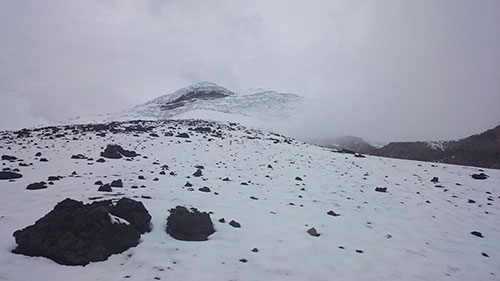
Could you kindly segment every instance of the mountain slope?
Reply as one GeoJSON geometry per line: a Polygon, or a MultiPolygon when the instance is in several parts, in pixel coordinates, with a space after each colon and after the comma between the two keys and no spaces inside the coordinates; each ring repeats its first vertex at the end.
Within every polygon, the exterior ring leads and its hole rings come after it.
{"type": "Polygon", "coordinates": [[[374,157],[358,158],[294,140],[290,138],[235,124],[187,120],[165,120],[64,126],[0,133],[0,154],[18,158],[4,157],[3,169],[18,169],[23,178],[1,182],[0,213],[0,280],[333,280],[498,280],[500,273],[500,245],[498,237],[500,230],[500,189],[500,170],[484,170],[490,177],[481,181],[473,179],[470,175],[480,172],[475,168],[374,157]],[[15,246],[12,232],[33,223],[53,208],[56,203],[68,197],[85,202],[107,199],[116,200],[125,196],[142,201],[152,216],[152,232],[143,235],[140,244],[105,261],[92,263],[86,266],[62,266],[46,258],[15,255],[10,252],[15,246]],[[202,211],[210,211],[216,232],[203,242],[190,242],[175,240],[165,232],[168,210],[178,205],[197,208],[202,211]],[[97,161],[107,144],[116,144],[139,153],[138,157],[97,161]],[[109,182],[122,178],[124,186],[109,192],[99,192],[95,181],[109,182]],[[47,181],[47,176],[62,176],[45,189],[27,191],[26,186],[32,182],[47,181]],[[312,237],[307,232],[313,226],[320,236],[312,237]],[[236,229],[227,223],[233,219],[242,226],[236,229]],[[199,165],[203,166],[201,177],[193,176],[199,165]],[[388,192],[376,192],[375,187],[386,187],[388,192]],[[434,177],[439,177],[438,185],[429,181],[434,177]],[[482,237],[472,235],[473,230],[480,232],[482,237]],[[85,158],[71,159],[81,153],[85,158]],[[207,186],[210,192],[198,191],[207,186]],[[329,210],[341,216],[328,215],[329,210]]]}
{"type": "Polygon", "coordinates": [[[88,123],[117,121],[146,120],[178,119],[187,116],[218,121],[248,121],[247,125],[261,124],[284,121],[295,115],[302,104],[303,98],[294,94],[282,93],[260,89],[249,90],[243,93],[236,93],[211,82],[201,82],[181,89],[171,94],[161,96],[143,104],[116,113],[108,114],[81,119],[73,119],[68,123],[88,123]],[[228,114],[232,117],[221,120],[216,118],[228,114]]]}
{"type": "Polygon", "coordinates": [[[474,166],[500,169],[500,125],[480,134],[475,135],[459,140],[453,141],[431,142],[397,142],[391,143],[379,149],[366,152],[368,153],[380,156],[407,159],[425,161],[439,162],[453,164],[474,166]]]}
{"type": "Polygon", "coordinates": [[[358,137],[348,136],[340,138],[313,140],[309,142],[322,146],[341,150],[346,149],[356,152],[385,157],[423,161],[444,163],[489,168],[500,169],[500,126],[475,135],[460,140],[442,141],[392,142],[381,147],[375,146],[358,137]]]}

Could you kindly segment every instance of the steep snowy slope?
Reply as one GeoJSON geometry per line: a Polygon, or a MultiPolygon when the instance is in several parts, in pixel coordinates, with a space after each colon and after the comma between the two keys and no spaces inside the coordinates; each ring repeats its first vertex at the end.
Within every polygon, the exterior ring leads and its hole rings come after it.
{"type": "Polygon", "coordinates": [[[211,82],[201,82],[178,90],[171,94],[161,96],[143,104],[115,113],[70,120],[66,123],[108,122],[112,121],[149,120],[178,119],[184,115],[195,116],[201,119],[210,119],[216,121],[226,121],[227,117],[222,120],[213,118],[230,114],[234,120],[250,121],[246,125],[253,125],[257,123],[276,122],[287,120],[299,111],[302,104],[303,98],[297,95],[261,89],[252,89],[242,93],[236,93],[211,82]]]}
{"type": "Polygon", "coordinates": [[[28,131],[0,133],[0,155],[15,156],[2,161],[3,169],[18,169],[23,177],[12,181],[0,180],[0,280],[378,280],[500,280],[500,171],[484,169],[489,178],[475,181],[470,175],[481,172],[476,168],[373,157],[357,158],[352,155],[335,153],[327,149],[302,143],[289,138],[233,124],[186,120],[182,121],[167,121],[113,123],[102,125],[55,127],[28,131]],[[17,255],[10,252],[16,245],[12,233],[33,223],[53,208],[56,203],[68,197],[86,202],[104,199],[118,199],[125,196],[142,201],[152,216],[152,232],[143,235],[140,244],[120,254],[112,255],[108,260],[83,266],[62,266],[46,258],[17,255]],[[210,211],[216,232],[203,242],[176,241],[165,232],[168,210],[178,205],[210,211]],[[107,159],[102,164],[96,161],[107,144],[118,144],[141,155],[132,159],[107,159]],[[94,181],[110,182],[116,179],[123,179],[123,188],[114,188],[112,192],[98,192],[94,181]],[[59,175],[63,178],[42,190],[27,190],[26,185],[59,175]],[[193,177],[197,165],[203,165],[202,177],[193,177]],[[320,235],[315,237],[306,233],[313,226],[320,235]],[[227,223],[233,219],[242,226],[236,229],[227,223]],[[75,154],[81,154],[91,159],[70,159],[75,154]],[[388,192],[375,192],[376,187],[386,187],[388,192]],[[431,182],[432,177],[439,177],[439,183],[431,182]],[[471,235],[473,231],[480,232],[482,237],[471,235]],[[209,187],[209,192],[198,191],[203,187],[209,187]],[[190,138],[182,138],[180,133],[187,133],[190,138]],[[328,215],[329,210],[341,216],[328,215]]]}

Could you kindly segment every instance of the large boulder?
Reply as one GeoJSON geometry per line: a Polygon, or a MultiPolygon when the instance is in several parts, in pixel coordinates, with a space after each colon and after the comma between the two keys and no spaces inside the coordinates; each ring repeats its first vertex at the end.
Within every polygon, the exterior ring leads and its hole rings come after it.
{"type": "MultiPolygon", "coordinates": [[[[106,260],[110,255],[120,253],[138,244],[142,232],[124,218],[117,215],[110,200],[95,202],[91,204],[85,204],[68,198],[60,202],[47,214],[32,225],[20,230],[15,231],[13,235],[18,245],[13,253],[31,256],[41,256],[49,258],[60,264],[69,265],[84,265],[93,262],[106,260]]],[[[127,207],[121,206],[122,209],[127,207]]]]}
{"type": "Polygon", "coordinates": [[[125,219],[133,225],[141,234],[151,231],[150,225],[151,217],[150,215],[142,203],[125,197],[118,201],[111,211],[112,214],[125,219]]]}
{"type": "Polygon", "coordinates": [[[175,239],[187,241],[204,241],[208,239],[208,236],[215,232],[210,216],[207,212],[200,212],[196,209],[192,207],[191,211],[182,206],[178,206],[175,208],[170,210],[170,214],[167,220],[167,225],[166,232],[175,239]]]}
{"type": "Polygon", "coordinates": [[[101,151],[100,156],[107,158],[114,159],[119,159],[123,157],[134,157],[138,155],[136,152],[123,149],[121,146],[113,144],[109,145],[108,144],[106,148],[102,153],[101,151]]]}

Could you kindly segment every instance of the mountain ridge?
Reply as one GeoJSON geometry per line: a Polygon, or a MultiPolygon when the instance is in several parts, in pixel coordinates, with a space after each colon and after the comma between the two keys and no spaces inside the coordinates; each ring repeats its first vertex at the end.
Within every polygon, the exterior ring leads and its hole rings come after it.
{"type": "Polygon", "coordinates": [[[354,152],[392,158],[444,163],[489,168],[500,169],[500,124],[492,129],[457,140],[439,141],[391,142],[381,147],[375,147],[361,138],[356,137],[335,139],[331,139],[330,143],[316,140],[312,142],[322,146],[337,149],[348,149],[354,152]]]}

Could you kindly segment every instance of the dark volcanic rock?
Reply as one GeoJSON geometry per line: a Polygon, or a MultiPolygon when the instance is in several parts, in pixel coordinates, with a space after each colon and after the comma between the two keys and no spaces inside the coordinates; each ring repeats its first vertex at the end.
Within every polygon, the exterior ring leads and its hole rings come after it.
{"type": "Polygon", "coordinates": [[[47,188],[46,183],[42,181],[43,182],[38,182],[29,184],[26,188],[26,189],[31,190],[36,190],[43,189],[47,188]]]}
{"type": "Polygon", "coordinates": [[[113,180],[110,185],[112,186],[110,187],[123,187],[123,183],[121,179],[117,179],[119,180],[113,180]]]}
{"type": "Polygon", "coordinates": [[[13,161],[17,160],[17,157],[13,156],[6,155],[2,155],[1,159],[4,160],[9,161],[13,161]]]}
{"type": "Polygon", "coordinates": [[[82,154],[76,154],[78,155],[73,155],[72,154],[71,159],[86,159],[88,158],[84,155],[82,154]]]}
{"type": "Polygon", "coordinates": [[[150,225],[151,217],[150,215],[142,203],[142,202],[137,201],[124,197],[117,202],[115,206],[111,209],[111,213],[116,216],[126,219],[133,226],[142,234],[151,231],[150,225]]]}
{"type": "Polygon", "coordinates": [[[194,173],[193,174],[194,177],[198,177],[202,176],[202,170],[198,168],[196,172],[194,173]]]}
{"type": "Polygon", "coordinates": [[[85,205],[81,202],[70,199],[65,199],[57,204],[53,210],[30,226],[13,233],[18,247],[12,252],[32,256],[43,256],[65,265],[84,265],[93,262],[106,260],[110,255],[120,253],[138,244],[140,237],[140,232],[131,224],[120,223],[110,218],[111,201],[100,201],[85,205]]]}
{"type": "Polygon", "coordinates": [[[100,153],[100,156],[107,158],[114,159],[119,159],[123,157],[134,157],[138,155],[136,152],[123,149],[121,146],[112,144],[114,145],[108,145],[105,150],[105,151],[100,153]]]}
{"type": "Polygon", "coordinates": [[[98,191],[105,192],[112,192],[112,188],[111,188],[110,184],[105,184],[101,186],[98,189],[98,191]]]}
{"type": "Polygon", "coordinates": [[[192,207],[191,211],[182,206],[178,206],[174,209],[171,209],[169,217],[167,219],[167,225],[166,232],[175,239],[187,241],[202,241],[207,240],[209,235],[213,234],[215,231],[209,214],[205,212],[202,213],[192,207]]]}
{"type": "Polygon", "coordinates": [[[318,234],[315,228],[313,227],[309,229],[308,228],[307,233],[310,234],[312,236],[316,237],[320,236],[319,232],[318,234]]]}
{"type": "Polygon", "coordinates": [[[480,180],[484,180],[488,178],[488,175],[484,174],[485,173],[482,173],[478,174],[473,174],[472,177],[473,179],[480,180]]]}
{"type": "Polygon", "coordinates": [[[209,188],[205,186],[203,187],[198,189],[199,191],[204,192],[210,192],[211,191],[210,188],[209,188]]]}
{"type": "Polygon", "coordinates": [[[48,181],[57,181],[63,178],[62,176],[49,176],[48,179],[48,181]]]}
{"type": "Polygon", "coordinates": [[[7,180],[21,178],[22,176],[23,175],[18,173],[7,171],[0,171],[0,180],[7,180]]]}
{"type": "Polygon", "coordinates": [[[239,228],[241,227],[240,223],[236,222],[238,221],[231,220],[229,223],[229,225],[233,226],[231,227],[239,228]]]}
{"type": "Polygon", "coordinates": [[[328,211],[327,214],[331,216],[336,216],[334,217],[339,216],[341,215],[336,213],[332,210],[328,211]]]}
{"type": "Polygon", "coordinates": [[[483,238],[484,238],[481,232],[476,231],[472,231],[471,234],[478,237],[483,238]]]}

